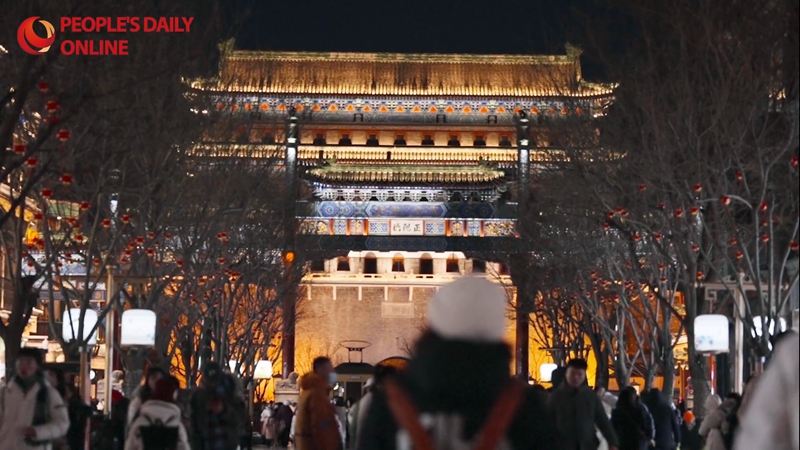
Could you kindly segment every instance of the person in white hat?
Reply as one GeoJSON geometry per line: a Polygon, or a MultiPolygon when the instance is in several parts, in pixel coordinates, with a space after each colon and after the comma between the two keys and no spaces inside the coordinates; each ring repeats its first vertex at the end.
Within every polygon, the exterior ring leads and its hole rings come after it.
{"type": "Polygon", "coordinates": [[[539,450],[554,448],[547,415],[538,395],[520,382],[513,380],[510,374],[511,350],[505,339],[508,321],[508,296],[501,286],[482,277],[467,276],[442,287],[429,302],[427,316],[427,330],[416,344],[411,361],[403,374],[385,381],[385,393],[376,391],[358,438],[357,450],[409,450],[413,448],[436,448],[446,444],[448,448],[474,448],[479,443],[486,448],[539,450]]]}

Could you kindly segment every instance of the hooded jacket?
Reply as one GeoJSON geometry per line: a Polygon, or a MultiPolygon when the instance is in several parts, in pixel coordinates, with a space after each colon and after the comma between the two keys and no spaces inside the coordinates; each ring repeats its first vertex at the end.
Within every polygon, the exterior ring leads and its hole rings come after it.
{"type": "Polygon", "coordinates": [[[655,449],[660,450],[674,450],[680,442],[680,424],[677,416],[668,402],[664,397],[660,390],[655,389],[647,392],[643,401],[647,407],[652,417],[655,430],[655,449]]]}
{"type": "MultiPolygon", "coordinates": [[[[225,436],[227,443],[226,448],[236,449],[239,444],[241,431],[246,426],[247,412],[240,388],[241,384],[231,374],[223,374],[219,384],[225,387],[222,399],[224,408],[219,421],[225,429],[225,436]]],[[[191,440],[192,448],[205,449],[205,442],[209,439],[208,420],[211,413],[210,406],[212,401],[217,395],[216,390],[218,386],[213,387],[203,380],[200,387],[193,393],[191,400],[191,440]]]]}
{"type": "Polygon", "coordinates": [[[65,436],[69,427],[68,410],[57,390],[44,380],[40,378],[26,393],[16,378],[11,380],[8,384],[0,389],[0,450],[49,450],[53,447],[49,442],[65,436]],[[26,442],[20,430],[33,425],[38,393],[40,389],[47,389],[47,422],[33,427],[36,431],[36,442],[46,442],[39,445],[32,445],[26,442]]]}
{"type": "Polygon", "coordinates": [[[765,449],[781,450],[800,449],[800,404],[798,400],[800,385],[797,380],[800,376],[800,365],[798,361],[800,350],[800,340],[796,333],[787,337],[778,344],[768,367],[755,387],[750,403],[744,413],[734,444],[735,450],[765,449]]]}
{"type": "MultiPolygon", "coordinates": [[[[397,381],[410,397],[421,417],[420,423],[428,428],[434,441],[443,440],[450,443],[471,441],[489,419],[488,414],[510,379],[509,370],[511,356],[507,345],[502,343],[480,343],[442,339],[432,334],[419,348],[403,374],[399,375],[397,381]]],[[[546,412],[535,391],[529,390],[526,394],[505,437],[506,443],[516,450],[533,450],[558,448],[553,444],[550,426],[546,412]]],[[[363,427],[359,432],[358,450],[409,450],[411,446],[406,434],[400,430],[388,407],[386,396],[378,389],[372,393],[372,400],[363,427]]],[[[510,448],[501,444],[498,448],[510,448]]]]}
{"type": "Polygon", "coordinates": [[[190,450],[186,429],[183,425],[182,420],[182,416],[180,408],[175,404],[157,400],[148,400],[139,407],[137,418],[130,425],[128,436],[125,442],[125,450],[146,450],[140,432],[140,428],[159,423],[167,427],[174,427],[178,429],[178,441],[176,450],[190,450]]]}
{"type": "Polygon", "coordinates": [[[736,405],[736,400],[732,399],[727,399],[714,409],[714,397],[719,401],[718,397],[714,395],[709,397],[706,401],[705,406],[707,415],[700,424],[699,434],[705,437],[707,450],[727,450],[723,438],[722,428],[728,415],[732,412],[736,405]]]}
{"type": "Polygon", "coordinates": [[[339,426],[334,408],[328,396],[328,383],[320,377],[314,373],[309,373],[299,378],[300,395],[295,416],[295,428],[294,439],[297,450],[339,450],[342,444],[339,426]]]}

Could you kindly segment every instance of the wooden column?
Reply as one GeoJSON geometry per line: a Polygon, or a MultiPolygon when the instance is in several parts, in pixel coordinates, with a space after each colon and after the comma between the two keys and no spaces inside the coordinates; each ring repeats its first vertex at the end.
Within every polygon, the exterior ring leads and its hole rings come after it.
{"type": "MultiPolygon", "coordinates": [[[[515,345],[515,365],[517,375],[527,380],[530,375],[529,358],[529,315],[532,308],[531,300],[536,292],[531,292],[532,286],[529,282],[531,269],[526,262],[530,259],[524,253],[512,257],[511,270],[512,279],[517,290],[517,301],[515,319],[516,334],[515,345]]],[[[523,220],[527,218],[530,187],[530,145],[529,120],[525,112],[521,111],[516,117],[516,132],[518,155],[518,161],[517,165],[519,182],[518,209],[518,220],[523,220]]],[[[523,251],[527,250],[523,246],[523,251]]]]}
{"type": "Polygon", "coordinates": [[[299,137],[299,125],[295,109],[290,109],[285,131],[285,166],[286,190],[283,223],[285,241],[283,254],[284,272],[283,286],[281,290],[283,315],[282,316],[282,374],[284,379],[288,379],[290,373],[295,371],[295,339],[297,267],[295,251],[295,239],[296,229],[295,208],[297,196],[297,165],[299,137]]]}

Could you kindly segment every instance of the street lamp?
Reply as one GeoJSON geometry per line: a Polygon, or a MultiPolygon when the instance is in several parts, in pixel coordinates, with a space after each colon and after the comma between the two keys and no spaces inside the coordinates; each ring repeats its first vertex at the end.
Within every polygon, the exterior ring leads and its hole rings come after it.
{"type": "Polygon", "coordinates": [[[715,314],[706,314],[697,316],[694,321],[695,341],[695,350],[699,353],[717,354],[722,353],[727,353],[729,350],[729,323],[728,319],[725,315],[715,314]]]}
{"type": "Polygon", "coordinates": [[[249,414],[252,421],[253,417],[253,412],[255,396],[255,391],[258,385],[261,380],[269,380],[272,378],[273,370],[273,365],[271,361],[267,360],[260,360],[256,362],[253,374],[253,382],[251,383],[249,397],[249,414]]]}
{"type": "Polygon", "coordinates": [[[558,367],[555,363],[550,363],[540,364],[540,382],[552,382],[552,374],[558,367]]]}
{"type": "Polygon", "coordinates": [[[66,311],[66,315],[62,324],[62,338],[67,343],[74,341],[82,342],[80,349],[80,370],[79,381],[82,401],[90,403],[89,383],[90,385],[89,372],[89,362],[88,357],[89,347],[93,346],[97,344],[97,330],[98,316],[96,311],[92,309],[86,309],[83,313],[83,337],[77,337],[81,323],[81,308],[71,308],[66,311]]]}

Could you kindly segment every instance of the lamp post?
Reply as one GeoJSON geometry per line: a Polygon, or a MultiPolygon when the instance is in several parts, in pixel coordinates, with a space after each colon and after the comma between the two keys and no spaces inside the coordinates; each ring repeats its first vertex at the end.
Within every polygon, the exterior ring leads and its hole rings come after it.
{"type": "Polygon", "coordinates": [[[106,328],[105,343],[106,347],[105,360],[105,376],[103,381],[104,389],[104,405],[103,412],[106,417],[110,419],[112,410],[111,393],[113,388],[111,375],[113,371],[114,352],[116,329],[116,310],[117,306],[115,298],[114,273],[114,265],[110,263],[106,266],[107,274],[107,281],[106,292],[109,309],[106,316],[106,328]]]}
{"type": "Polygon", "coordinates": [[[255,391],[261,380],[269,380],[272,378],[273,366],[271,361],[267,360],[260,360],[256,362],[253,374],[249,396],[249,415],[252,421],[253,417],[254,409],[255,391]]]}
{"type": "Polygon", "coordinates": [[[62,337],[65,342],[80,341],[80,371],[79,380],[81,397],[86,404],[90,403],[91,399],[89,385],[90,387],[90,380],[89,373],[90,367],[88,355],[91,349],[97,342],[97,336],[96,327],[98,320],[97,312],[89,308],[83,311],[83,317],[81,317],[82,310],[79,308],[66,309],[66,319],[62,325],[62,337]],[[78,336],[82,324],[82,336],[78,336]]]}

